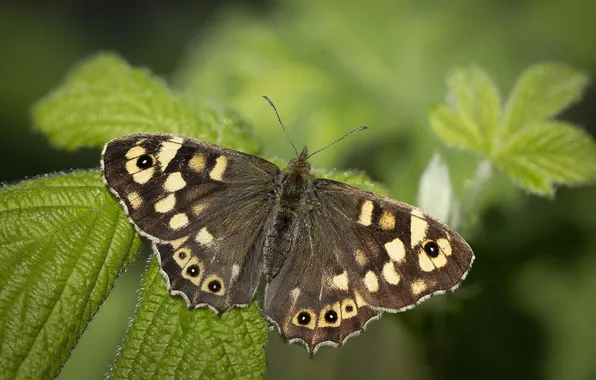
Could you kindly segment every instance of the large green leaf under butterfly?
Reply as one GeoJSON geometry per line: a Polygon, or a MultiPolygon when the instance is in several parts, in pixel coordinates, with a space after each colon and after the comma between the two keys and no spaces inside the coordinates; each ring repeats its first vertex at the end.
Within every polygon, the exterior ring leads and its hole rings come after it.
{"type": "Polygon", "coordinates": [[[306,147],[284,171],[264,159],[175,134],[132,134],[107,143],[102,157],[103,174],[107,185],[121,201],[131,220],[140,232],[152,241],[171,293],[184,297],[190,307],[207,306],[217,312],[249,304],[264,272],[267,282],[263,312],[288,340],[303,342],[311,353],[324,344],[337,345],[361,330],[382,311],[400,311],[410,308],[432,295],[456,288],[466,275],[473,261],[473,251],[457,233],[444,224],[412,206],[331,180],[314,178],[311,174],[306,147]]]}

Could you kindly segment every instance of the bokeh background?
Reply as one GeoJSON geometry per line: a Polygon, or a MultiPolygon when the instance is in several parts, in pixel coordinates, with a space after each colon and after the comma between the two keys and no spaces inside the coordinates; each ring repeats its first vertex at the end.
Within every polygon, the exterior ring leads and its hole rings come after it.
{"type": "MultiPolygon", "coordinates": [[[[334,1],[330,0],[180,1],[175,2],[58,0],[50,2],[40,1],[2,2],[0,8],[0,180],[5,183],[57,171],[98,167],[99,150],[82,150],[68,153],[55,150],[31,126],[29,112],[33,103],[57,85],[70,66],[99,50],[115,51],[134,65],[147,67],[199,102],[222,104],[238,112],[252,123],[265,157],[291,157],[292,151],[262,95],[273,98],[295,143],[317,149],[350,129],[367,124],[373,128],[346,140],[312,159],[316,167],[365,170],[374,180],[385,183],[393,196],[413,204],[420,175],[435,152],[440,152],[449,165],[456,194],[461,196],[478,158],[446,147],[429,131],[428,110],[445,99],[445,77],[451,68],[476,62],[490,73],[506,96],[518,75],[531,64],[545,60],[566,63],[596,76],[596,3],[592,0],[457,0],[334,1]]],[[[559,190],[553,200],[540,199],[515,189],[497,172],[465,233],[478,259],[463,287],[453,295],[438,297],[405,314],[387,315],[341,349],[324,348],[311,360],[301,346],[285,344],[276,332],[271,334],[267,350],[270,379],[302,379],[309,378],[348,379],[371,378],[418,379],[596,379],[596,186],[559,190]]],[[[129,322],[147,255],[143,254],[121,279],[83,337],[61,374],[60,379],[103,379],[129,322]]],[[[596,134],[596,90],[591,84],[583,100],[560,116],[596,134]]]]}

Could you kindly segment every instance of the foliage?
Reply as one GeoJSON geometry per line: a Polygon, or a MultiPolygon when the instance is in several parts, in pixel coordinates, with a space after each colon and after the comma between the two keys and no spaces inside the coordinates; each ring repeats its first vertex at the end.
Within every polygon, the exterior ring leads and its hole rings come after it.
{"type": "MultiPolygon", "coordinates": [[[[53,377],[58,373],[83,331],[109,293],[117,277],[130,263],[141,242],[118,203],[105,187],[97,170],[49,176],[2,189],[2,210],[0,222],[3,226],[3,262],[1,282],[0,312],[6,322],[1,338],[3,367],[16,377],[53,377]],[[25,338],[15,338],[26,330],[25,338]]],[[[259,150],[248,125],[232,114],[210,108],[200,108],[171,91],[159,80],[145,70],[132,68],[116,55],[104,54],[88,60],[71,71],[66,80],[58,89],[39,102],[34,111],[36,127],[47,135],[54,145],[68,150],[81,146],[100,147],[109,139],[124,134],[145,131],[180,133],[201,138],[251,153],[259,150]]],[[[154,259],[144,277],[135,316],[111,374],[111,378],[170,376],[221,378],[254,377],[265,371],[265,353],[263,348],[267,340],[268,325],[261,317],[257,301],[246,309],[232,309],[219,318],[210,310],[190,311],[182,300],[170,296],[154,259]],[[201,358],[200,365],[196,365],[196,358],[201,358]]],[[[384,191],[360,173],[318,171],[322,176],[355,184],[370,190],[384,191]]]]}
{"type": "Polygon", "coordinates": [[[436,107],[430,114],[430,122],[435,132],[448,144],[473,152],[485,157],[505,173],[517,184],[524,189],[539,195],[553,196],[556,184],[576,185],[592,180],[596,177],[596,146],[589,135],[578,127],[569,123],[553,120],[554,116],[579,99],[587,83],[586,75],[568,67],[558,64],[546,63],[532,66],[521,76],[505,106],[501,105],[501,97],[496,86],[484,71],[475,66],[454,70],[448,80],[449,91],[447,104],[436,107]]]}
{"type": "Polygon", "coordinates": [[[140,245],[140,239],[133,231],[122,211],[105,187],[98,171],[51,175],[0,189],[1,260],[0,281],[0,318],[2,322],[0,333],[0,362],[4,376],[15,378],[52,378],[58,373],[80,335],[110,292],[115,280],[129,265],[140,245]]]}
{"type": "MultiPolygon", "coordinates": [[[[477,199],[497,186],[492,176],[494,166],[521,189],[550,198],[559,185],[580,185],[595,179],[595,143],[577,126],[555,119],[564,109],[580,99],[587,84],[586,74],[561,64],[545,63],[528,67],[505,100],[492,78],[479,65],[457,67],[448,75],[448,99],[426,114],[442,95],[441,80],[449,67],[473,59],[496,71],[500,83],[507,83],[520,67],[537,58],[525,45],[534,42],[517,36],[534,23],[542,34],[545,18],[560,24],[563,18],[557,6],[519,2],[510,13],[519,19],[495,14],[496,8],[469,0],[462,5],[374,0],[363,9],[359,1],[347,0],[339,13],[333,1],[282,2],[274,17],[260,18],[249,12],[228,11],[183,63],[173,81],[179,93],[145,69],[134,68],[113,54],[98,55],[72,68],[63,84],[34,107],[34,126],[58,149],[99,148],[110,138],[141,131],[173,132],[193,136],[250,153],[262,151],[250,125],[259,125],[259,138],[266,141],[263,156],[287,155],[289,148],[268,106],[257,95],[271,95],[295,139],[317,149],[356,125],[369,124],[374,128],[359,141],[372,141],[368,149],[354,137],[315,157],[320,166],[350,166],[355,157],[371,157],[365,171],[388,185],[393,195],[412,202],[418,178],[434,149],[442,152],[430,161],[419,182],[418,204],[455,225],[477,211],[477,199]],[[448,144],[474,154],[451,155],[430,138],[427,117],[436,135],[448,144]],[[467,162],[477,167],[470,181],[464,182],[467,162]],[[237,114],[219,105],[231,106],[237,114]]],[[[0,189],[1,258],[0,277],[0,363],[9,375],[21,378],[55,377],[86,327],[110,292],[118,276],[128,267],[140,243],[117,202],[105,189],[97,170],[47,176],[0,189]]],[[[109,376],[113,377],[252,377],[265,371],[266,327],[255,302],[246,310],[233,310],[218,318],[208,310],[188,311],[181,300],[169,296],[153,260],[145,273],[134,318],[109,376]]],[[[539,229],[533,240],[525,225],[513,225],[511,234],[520,241],[532,242],[527,252],[539,251],[544,256],[564,252],[577,270],[560,279],[560,265],[540,264],[520,286],[527,291],[519,306],[543,317],[557,346],[548,373],[563,378],[582,377],[593,351],[593,334],[578,332],[576,326],[588,326],[592,314],[583,312],[593,286],[594,260],[572,261],[572,245],[585,250],[582,238],[569,239],[566,229],[555,226],[564,245],[550,244],[549,233],[539,229]],[[551,297],[565,300],[565,307],[554,307],[551,297]]],[[[396,361],[395,346],[383,333],[362,335],[361,346],[371,336],[366,376],[385,375],[383,363],[396,361]]],[[[425,364],[449,370],[437,357],[454,357],[445,350],[419,364],[405,333],[400,335],[399,370],[406,379],[424,377],[412,367],[426,368],[425,364]]],[[[474,247],[486,253],[472,274],[491,264],[490,249],[506,257],[508,238],[491,231],[474,247]]],[[[337,362],[329,376],[339,372],[347,379],[361,364],[361,356],[349,352],[357,343],[332,352],[321,351],[317,356],[352,355],[350,361],[337,362]]],[[[316,170],[318,174],[384,193],[389,192],[360,173],[316,170]]],[[[583,204],[568,202],[567,212],[591,234],[595,224],[583,204]]],[[[517,270],[496,259],[492,268],[506,268],[493,277],[485,275],[483,287],[500,286],[517,270]]],[[[583,5],[566,7],[573,23],[592,14],[583,5]]],[[[284,361],[269,363],[270,367],[313,367],[317,361],[284,361]]],[[[571,38],[580,54],[586,54],[589,40],[582,35],[571,38]]],[[[531,209],[524,209],[507,220],[526,220],[531,209]]],[[[20,91],[23,78],[6,80],[20,91]]],[[[459,324],[468,327],[474,323],[461,314],[459,324]]],[[[467,369],[474,361],[466,356],[460,366],[467,369]]],[[[550,219],[565,220],[565,214],[554,214],[550,219]]],[[[471,344],[480,355],[484,345],[471,344]]],[[[305,357],[302,347],[297,349],[296,357],[305,357]]],[[[42,28],[40,34],[52,33],[52,28],[42,28]]],[[[538,41],[550,46],[552,39],[538,41]]]]}

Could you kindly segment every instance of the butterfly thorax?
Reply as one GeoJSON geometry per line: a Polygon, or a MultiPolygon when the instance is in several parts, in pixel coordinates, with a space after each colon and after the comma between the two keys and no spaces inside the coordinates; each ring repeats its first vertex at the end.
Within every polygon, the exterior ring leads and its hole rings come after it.
{"type": "Polygon", "coordinates": [[[282,171],[279,185],[278,202],[274,215],[269,225],[271,226],[266,233],[264,249],[264,266],[266,274],[271,278],[275,277],[282,265],[285,257],[292,247],[294,232],[297,227],[297,221],[299,220],[301,212],[307,212],[305,205],[305,201],[314,179],[310,173],[310,166],[307,160],[308,153],[305,146],[300,154],[296,159],[292,160],[287,168],[282,171]]]}
{"type": "Polygon", "coordinates": [[[287,168],[282,171],[281,181],[280,202],[290,208],[298,207],[302,201],[313,179],[310,173],[310,165],[307,161],[307,148],[304,147],[299,156],[295,159],[291,160],[287,168]]]}

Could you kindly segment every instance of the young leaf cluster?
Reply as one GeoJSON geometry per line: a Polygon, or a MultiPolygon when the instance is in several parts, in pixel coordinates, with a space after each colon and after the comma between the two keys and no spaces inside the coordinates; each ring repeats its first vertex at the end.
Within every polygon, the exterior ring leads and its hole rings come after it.
{"type": "Polygon", "coordinates": [[[580,99],[588,81],[587,75],[564,65],[552,63],[542,63],[531,67],[519,78],[507,100],[503,101],[497,86],[483,70],[475,65],[454,70],[448,78],[449,95],[446,103],[435,108],[430,114],[430,123],[435,133],[448,144],[483,156],[504,173],[515,183],[529,192],[544,196],[553,196],[556,185],[577,185],[593,180],[596,176],[596,145],[590,136],[575,124],[554,119],[559,113],[580,99]]]}

